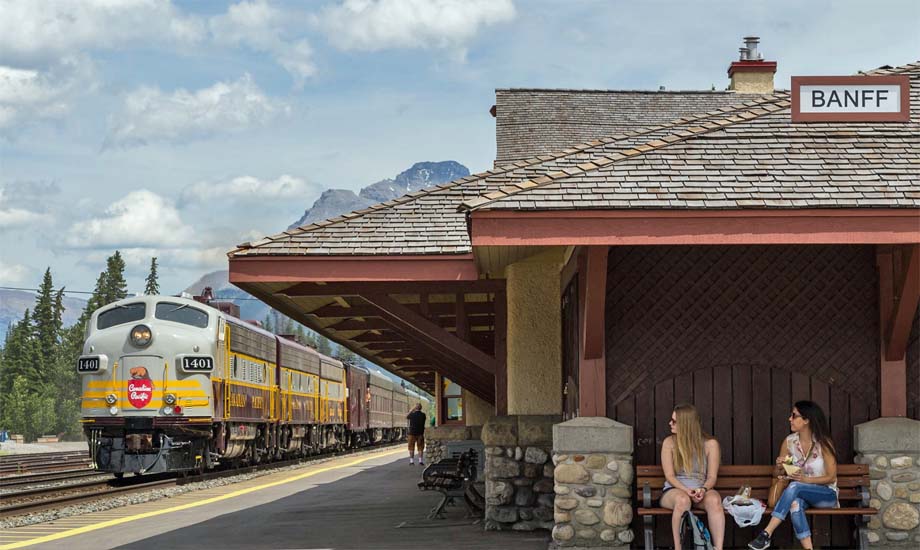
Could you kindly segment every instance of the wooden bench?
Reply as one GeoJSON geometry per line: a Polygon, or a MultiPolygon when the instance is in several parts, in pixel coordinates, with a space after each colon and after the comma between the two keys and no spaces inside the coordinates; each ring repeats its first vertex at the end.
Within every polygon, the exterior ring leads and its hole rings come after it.
{"type": "Polygon", "coordinates": [[[458,497],[464,497],[464,502],[467,507],[468,517],[476,517],[471,502],[466,498],[466,494],[476,479],[478,456],[475,451],[470,450],[463,453],[457,458],[447,458],[430,465],[423,471],[422,480],[418,484],[419,490],[434,490],[442,493],[442,499],[428,514],[428,519],[444,519],[444,508],[458,497]]]}
{"type": "MultiPolygon", "coordinates": [[[[810,508],[806,510],[806,515],[819,516],[853,516],[861,549],[867,548],[868,542],[859,528],[868,520],[868,516],[876,514],[877,510],[868,506],[870,481],[868,465],[840,464],[838,468],[839,508],[826,509],[810,508]]],[[[643,518],[646,550],[654,550],[654,517],[659,516],[671,516],[672,510],[656,506],[660,500],[665,479],[661,466],[640,466],[636,469],[637,498],[641,505],[638,509],[638,515],[643,518]]],[[[774,465],[758,465],[742,466],[724,465],[719,468],[718,479],[714,489],[718,491],[722,498],[736,494],[742,485],[749,485],[752,489],[751,497],[766,503],[774,472],[774,465]]],[[[698,515],[705,514],[704,510],[693,508],[692,512],[698,515]]],[[[765,508],[764,519],[772,512],[772,508],[765,508]]]]}

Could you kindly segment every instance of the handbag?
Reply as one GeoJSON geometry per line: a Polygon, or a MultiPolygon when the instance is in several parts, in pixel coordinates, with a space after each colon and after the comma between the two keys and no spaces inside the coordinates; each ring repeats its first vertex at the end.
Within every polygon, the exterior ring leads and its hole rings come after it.
{"type": "Polygon", "coordinates": [[[782,476],[778,476],[773,478],[768,495],[768,504],[769,508],[773,509],[787,487],[790,480],[782,476]]]}

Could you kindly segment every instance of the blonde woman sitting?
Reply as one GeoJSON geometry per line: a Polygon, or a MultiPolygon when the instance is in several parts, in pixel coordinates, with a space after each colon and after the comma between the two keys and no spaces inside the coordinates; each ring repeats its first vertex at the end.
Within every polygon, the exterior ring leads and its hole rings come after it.
{"type": "Polygon", "coordinates": [[[693,405],[683,404],[673,410],[669,424],[672,435],[668,436],[662,444],[661,462],[666,480],[660,502],[662,507],[672,509],[672,528],[675,550],[681,550],[680,527],[682,515],[692,507],[705,509],[713,546],[716,550],[721,550],[724,540],[725,518],[719,493],[713,489],[716,483],[720,459],[720,447],[717,440],[703,431],[698,411],[693,405]]]}

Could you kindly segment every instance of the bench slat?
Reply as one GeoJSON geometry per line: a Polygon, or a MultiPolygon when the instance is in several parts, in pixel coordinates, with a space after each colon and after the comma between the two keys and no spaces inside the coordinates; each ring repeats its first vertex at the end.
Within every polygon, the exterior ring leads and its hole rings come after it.
{"type": "MultiPolygon", "coordinates": [[[[719,477],[771,476],[774,470],[774,466],[770,465],[721,465],[719,468],[719,477]]],[[[868,475],[869,471],[868,465],[860,464],[838,464],[838,477],[854,476],[859,475],[868,475]]],[[[663,477],[663,468],[659,465],[641,465],[636,467],[636,477],[663,477]]]]}
{"type": "MultiPolygon", "coordinates": [[[[747,485],[754,489],[762,488],[769,489],[772,483],[773,477],[731,478],[725,479],[720,475],[716,482],[715,489],[720,490],[729,489],[736,490],[743,485],[747,485]]],[[[871,479],[867,476],[838,477],[837,482],[838,488],[868,487],[871,479]]],[[[664,477],[641,477],[637,479],[637,486],[642,487],[647,484],[653,489],[662,489],[666,480],[664,477]]]]}
{"type": "MultiPolygon", "coordinates": [[[[853,489],[847,490],[846,489],[839,491],[838,500],[842,502],[857,501],[861,500],[861,495],[853,489]]],[[[762,489],[752,491],[751,497],[765,502],[768,498],[768,490],[762,489]]],[[[653,502],[656,502],[660,500],[662,494],[660,490],[652,490],[651,494],[653,502]]],[[[723,498],[735,494],[735,490],[731,492],[721,493],[720,494],[723,498]]],[[[637,492],[637,499],[640,503],[643,498],[642,490],[637,492]]]]}
{"type": "MultiPolygon", "coordinates": [[[[855,515],[875,515],[879,511],[874,508],[829,508],[825,509],[806,509],[806,515],[838,516],[855,515]]],[[[649,515],[653,516],[668,515],[672,515],[672,510],[664,508],[638,508],[638,515],[649,515]]],[[[697,509],[693,509],[692,512],[697,515],[701,515],[705,514],[705,510],[697,509]]],[[[772,508],[767,508],[764,512],[764,516],[768,515],[772,512],[772,508]]]]}

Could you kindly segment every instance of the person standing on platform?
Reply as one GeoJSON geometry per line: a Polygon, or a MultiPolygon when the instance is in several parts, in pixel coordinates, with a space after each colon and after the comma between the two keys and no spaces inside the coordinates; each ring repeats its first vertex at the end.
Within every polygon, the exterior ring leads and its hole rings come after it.
{"type": "Polygon", "coordinates": [[[424,450],[425,444],[424,435],[426,416],[421,410],[423,405],[417,404],[407,416],[408,424],[408,447],[410,458],[410,464],[415,464],[414,456],[416,447],[418,450],[419,464],[424,466],[424,450]]]}

